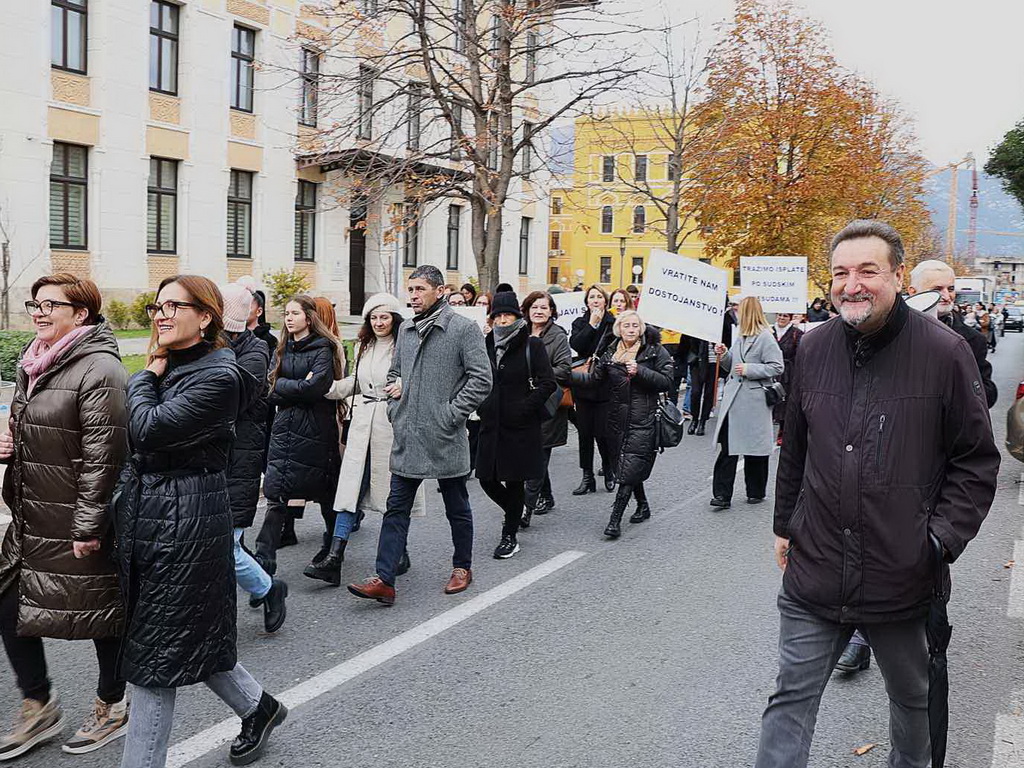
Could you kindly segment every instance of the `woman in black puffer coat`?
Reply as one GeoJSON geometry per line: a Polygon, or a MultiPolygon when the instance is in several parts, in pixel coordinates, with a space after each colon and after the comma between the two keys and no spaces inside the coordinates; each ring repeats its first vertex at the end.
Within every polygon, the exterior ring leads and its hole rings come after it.
{"type": "Polygon", "coordinates": [[[271,377],[271,390],[268,400],[276,409],[269,446],[264,491],[268,504],[263,526],[257,538],[256,559],[271,576],[276,572],[276,555],[288,516],[301,517],[306,500],[318,502],[326,525],[322,548],[313,559],[313,565],[328,554],[337,514],[332,509],[340,467],[337,404],[324,398],[336,379],[345,378],[338,350],[338,342],[317,314],[314,299],[301,294],[292,299],[285,306],[285,324],[271,377]]]}
{"type": "Polygon", "coordinates": [[[268,734],[286,715],[285,707],[268,695],[237,661],[235,588],[231,507],[227,489],[226,473],[240,401],[242,377],[233,353],[222,341],[222,297],[214,284],[204,277],[184,275],[164,280],[149,311],[154,320],[158,348],[145,370],[132,377],[128,387],[129,436],[132,454],[113,502],[118,538],[117,558],[127,613],[127,627],[122,649],[121,673],[135,687],[122,768],[162,766],[165,761],[177,687],[204,682],[243,719],[242,731],[230,748],[231,761],[239,764],[258,758],[268,734]]]}
{"type": "MultiPolygon", "coordinates": [[[[596,492],[596,481],[593,463],[595,441],[600,455],[606,490],[611,492],[614,488],[615,477],[612,469],[613,454],[608,447],[606,436],[607,411],[609,399],[607,390],[603,385],[574,383],[573,396],[575,407],[575,424],[578,434],[580,465],[583,475],[580,485],[572,492],[574,496],[596,492]]],[[[599,285],[591,285],[584,294],[587,312],[573,321],[571,328],[570,345],[579,360],[600,357],[613,340],[612,328],[615,318],[608,310],[608,296],[599,285]]]]}
{"type": "Polygon", "coordinates": [[[615,476],[619,484],[610,519],[604,533],[611,538],[618,538],[621,533],[621,519],[631,496],[636,494],[637,508],[629,521],[639,523],[650,517],[650,508],[642,483],[650,476],[657,453],[657,416],[660,394],[668,392],[672,384],[673,366],[671,357],[660,343],[658,332],[645,326],[638,313],[630,310],[619,314],[612,329],[617,342],[608,347],[589,374],[573,373],[573,383],[601,385],[610,392],[607,428],[609,450],[614,458],[615,476]]]}

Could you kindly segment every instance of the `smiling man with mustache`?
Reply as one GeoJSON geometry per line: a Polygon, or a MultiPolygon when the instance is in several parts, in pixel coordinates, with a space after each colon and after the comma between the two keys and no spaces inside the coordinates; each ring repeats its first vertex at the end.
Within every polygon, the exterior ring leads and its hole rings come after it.
{"type": "Polygon", "coordinates": [[[784,578],[778,599],[780,615],[780,663],[776,689],[765,710],[756,768],[805,768],[821,695],[835,665],[855,629],[860,629],[872,646],[890,698],[891,768],[925,768],[929,764],[928,665],[925,622],[932,589],[932,538],[940,544],[945,564],[954,561],[978,532],[994,497],[999,461],[978,366],[965,339],[943,324],[909,308],[899,295],[905,270],[902,240],[894,228],[877,220],[854,221],[836,235],[831,246],[832,300],[839,315],[803,337],[795,359],[776,485],[775,553],[784,578]]]}

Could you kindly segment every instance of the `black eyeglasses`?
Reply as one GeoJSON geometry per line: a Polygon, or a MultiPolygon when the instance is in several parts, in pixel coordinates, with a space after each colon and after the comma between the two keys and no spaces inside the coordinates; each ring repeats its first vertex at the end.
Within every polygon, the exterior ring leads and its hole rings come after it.
{"type": "Polygon", "coordinates": [[[194,308],[198,309],[198,305],[193,303],[169,300],[159,304],[148,304],[145,309],[148,315],[152,319],[156,319],[158,314],[168,319],[175,317],[179,308],[184,307],[194,308]]]}
{"type": "Polygon", "coordinates": [[[81,306],[74,303],[56,300],[46,300],[39,302],[32,300],[28,300],[24,305],[27,312],[31,315],[37,312],[42,316],[50,316],[56,306],[65,306],[75,308],[81,306]]]}

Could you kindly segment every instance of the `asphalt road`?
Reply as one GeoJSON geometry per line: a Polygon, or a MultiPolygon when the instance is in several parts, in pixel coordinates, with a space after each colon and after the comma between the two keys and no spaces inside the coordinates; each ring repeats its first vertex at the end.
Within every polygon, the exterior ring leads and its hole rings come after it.
{"type": "MultiPolygon", "coordinates": [[[[321,522],[311,509],[297,527],[301,545],[281,552],[281,575],[291,583],[288,622],[274,637],[262,633],[261,613],[239,603],[239,659],[274,693],[285,691],[296,706],[259,764],[267,766],[351,766],[355,768],[638,767],[734,768],[753,765],[762,708],[773,686],[777,660],[776,594],[780,577],[771,555],[770,504],[714,512],[707,505],[713,454],[710,436],[691,439],[659,458],[648,490],[654,517],[611,543],[601,536],[612,498],[604,492],[580,498],[569,495],[579,478],[574,444],[555,452],[552,475],[559,507],[520,536],[522,551],[508,562],[490,558],[500,532],[500,514],[473,483],[472,495],[477,524],[475,583],[463,596],[441,593],[450,568],[450,539],[439,496],[430,489],[428,518],[413,522],[409,545],[414,568],[398,582],[398,605],[388,609],[304,578],[300,572],[316,548],[321,522]]],[[[995,505],[982,531],[954,568],[950,768],[1024,765],[1024,721],[1019,704],[1024,688],[1022,620],[1009,617],[1014,543],[1022,537],[1018,499],[1023,466],[1005,456],[995,505]]],[[[881,678],[875,666],[853,679],[833,678],[823,701],[810,765],[825,768],[881,768],[887,759],[888,711],[881,678]],[[855,747],[879,745],[862,757],[853,756],[855,747]]],[[[227,765],[226,746],[203,730],[224,722],[232,714],[201,685],[179,693],[172,763],[204,768],[227,765]]],[[[90,644],[47,641],[52,676],[75,725],[91,700],[96,665],[90,644]]],[[[997,440],[1002,446],[1007,408],[1024,367],[1024,337],[1006,336],[993,359],[1000,400],[992,411],[997,440]]],[[[83,757],[66,756],[51,744],[17,763],[32,768],[114,766],[120,758],[120,745],[83,757]]],[[[379,520],[370,518],[350,544],[343,579],[353,581],[371,575],[379,520]]],[[[0,664],[0,712],[14,714],[18,698],[10,670],[0,664]]]]}

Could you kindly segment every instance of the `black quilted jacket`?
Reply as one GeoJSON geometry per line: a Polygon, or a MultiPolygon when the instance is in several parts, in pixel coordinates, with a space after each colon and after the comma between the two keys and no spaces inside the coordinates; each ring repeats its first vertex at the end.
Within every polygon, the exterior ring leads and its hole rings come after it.
{"type": "Polygon", "coordinates": [[[284,352],[280,372],[268,401],[277,408],[271,432],[266,475],[264,482],[264,495],[270,500],[285,501],[296,499],[333,502],[340,465],[339,441],[336,402],[324,398],[334,382],[333,343],[326,338],[311,335],[299,341],[289,341],[284,352]]]}
{"type": "Polygon", "coordinates": [[[242,383],[240,412],[235,427],[236,435],[230,456],[227,476],[234,528],[247,528],[253,524],[258,501],[265,454],[268,410],[268,373],[270,358],[267,344],[249,331],[245,331],[230,342],[241,370],[242,383]]]}
{"type": "Polygon", "coordinates": [[[128,388],[129,428],[133,455],[124,472],[114,503],[118,542],[118,562],[128,617],[120,671],[127,681],[140,686],[179,687],[207,680],[213,673],[229,670],[236,664],[236,606],[231,512],[225,475],[239,406],[240,374],[233,352],[225,347],[173,368],[160,379],[146,370],[131,377],[128,388]]]}

